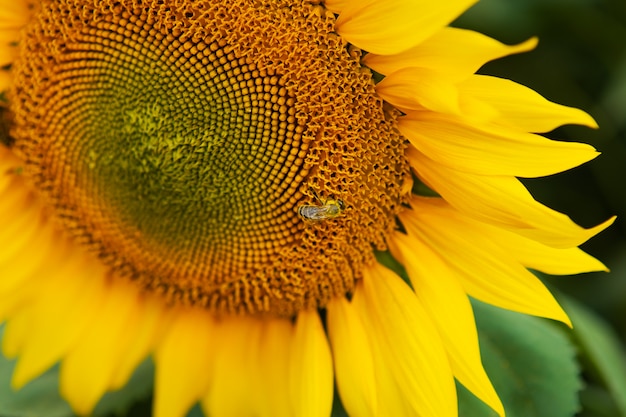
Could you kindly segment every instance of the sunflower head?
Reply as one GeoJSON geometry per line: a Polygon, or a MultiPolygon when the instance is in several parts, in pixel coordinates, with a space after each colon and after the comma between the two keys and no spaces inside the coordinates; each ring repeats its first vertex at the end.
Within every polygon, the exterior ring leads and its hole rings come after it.
{"type": "Polygon", "coordinates": [[[318,5],[285,1],[169,2],[146,8],[141,0],[113,3],[94,1],[77,2],[44,1],[24,32],[12,71],[14,79],[8,96],[12,104],[14,150],[24,161],[26,173],[48,201],[60,223],[80,244],[86,245],[118,276],[129,278],[173,302],[201,306],[216,312],[261,312],[290,316],[305,307],[322,307],[330,298],[351,292],[364,264],[372,261],[372,247],[385,248],[384,235],[391,230],[403,199],[401,191],[409,168],[404,156],[405,142],[395,126],[396,112],[384,111],[369,71],[360,65],[358,51],[348,51],[343,40],[334,31],[335,16],[318,5]],[[341,201],[346,209],[311,224],[298,213],[329,209],[328,201],[341,201]]]}

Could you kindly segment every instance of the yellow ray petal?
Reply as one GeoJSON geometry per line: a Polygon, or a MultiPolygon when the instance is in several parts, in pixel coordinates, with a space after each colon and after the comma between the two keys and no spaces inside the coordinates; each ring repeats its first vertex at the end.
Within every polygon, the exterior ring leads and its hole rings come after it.
{"type": "Polygon", "coordinates": [[[263,330],[261,335],[255,369],[256,373],[252,375],[256,382],[255,388],[260,406],[258,413],[259,417],[290,417],[294,415],[290,402],[286,398],[289,391],[289,359],[294,331],[292,323],[285,319],[265,319],[263,325],[263,330]]]}
{"type": "MultiPolygon", "coordinates": [[[[75,345],[85,332],[103,301],[104,284],[104,274],[102,270],[91,268],[89,264],[79,259],[73,259],[65,265],[54,269],[50,267],[45,270],[46,280],[39,283],[39,292],[35,299],[31,299],[22,314],[29,317],[28,332],[24,339],[18,362],[12,380],[13,386],[20,387],[39,375],[66,355],[75,345]],[[58,288],[64,288],[61,293],[58,288]],[[55,294],[54,298],[49,296],[55,294]]],[[[31,285],[37,285],[33,281],[31,285]]]]}
{"type": "MultiPolygon", "coordinates": [[[[17,175],[12,172],[15,167],[9,166],[5,166],[4,162],[2,165],[2,169],[6,169],[7,172],[2,172],[0,186],[0,191],[4,197],[0,203],[0,210],[14,210],[16,205],[21,204],[25,207],[32,205],[24,204],[29,199],[32,203],[31,193],[27,192],[27,187],[22,176],[17,175]]],[[[0,145],[1,149],[4,145],[0,145]]]]}
{"type": "Polygon", "coordinates": [[[39,298],[49,298],[48,291],[55,293],[57,279],[64,280],[67,274],[84,273],[84,258],[69,250],[69,245],[45,222],[33,220],[33,222],[39,228],[19,245],[25,250],[15,253],[11,259],[0,260],[0,266],[3,273],[0,288],[0,296],[4,298],[0,306],[0,321],[11,317],[15,314],[31,308],[39,298]]]}
{"type": "Polygon", "coordinates": [[[0,66],[5,66],[13,62],[15,58],[16,54],[16,48],[8,46],[2,46],[0,43],[0,66]]]}
{"type": "Polygon", "coordinates": [[[212,377],[215,325],[213,319],[207,312],[196,309],[182,309],[170,312],[172,319],[170,327],[162,330],[163,338],[159,343],[154,355],[156,369],[155,382],[154,417],[183,417],[196,402],[206,394],[212,377]]]}
{"type": "Polygon", "coordinates": [[[439,330],[449,357],[454,376],[469,390],[503,417],[505,413],[503,406],[482,365],[475,322],[470,302],[455,273],[449,268],[447,263],[420,240],[398,232],[394,235],[390,245],[395,258],[401,261],[405,267],[417,296],[439,330]]]}
{"type": "Polygon", "coordinates": [[[569,124],[578,124],[594,128],[598,125],[589,115],[582,110],[557,104],[549,101],[533,90],[507,79],[481,75],[474,75],[461,83],[459,87],[461,94],[470,96],[475,99],[483,100],[499,110],[500,116],[495,122],[510,126],[523,131],[539,133],[548,132],[562,125],[569,124]]]}
{"type": "Polygon", "coordinates": [[[500,307],[528,314],[550,318],[570,324],[568,317],[539,279],[523,267],[507,249],[502,246],[502,242],[494,241],[484,234],[485,225],[464,216],[452,208],[439,198],[425,198],[415,197],[411,203],[413,210],[402,213],[400,217],[409,234],[424,242],[449,263],[456,272],[467,293],[475,298],[500,307]]]}
{"type": "MultiPolygon", "coordinates": [[[[0,201],[0,214],[5,215],[20,215],[23,210],[27,210],[36,206],[36,204],[32,204],[33,200],[32,197],[25,186],[23,179],[16,175],[8,174],[1,177],[0,191],[3,197],[0,201]]],[[[6,226],[12,225],[10,223],[5,225],[6,226]]]]}
{"type": "MultiPolygon", "coordinates": [[[[102,300],[101,306],[97,309],[98,313],[90,322],[88,328],[75,343],[62,362],[60,372],[60,390],[63,396],[80,416],[90,414],[99,400],[111,386],[120,363],[124,357],[128,346],[135,342],[133,332],[137,328],[131,324],[140,318],[134,316],[137,312],[137,306],[140,302],[139,290],[131,283],[108,281],[101,294],[102,300]]],[[[142,358],[134,364],[137,366],[142,358]]]]}
{"type": "Polygon", "coordinates": [[[536,201],[519,180],[511,176],[487,176],[461,172],[432,160],[410,146],[407,151],[407,157],[418,177],[445,199],[450,204],[467,215],[488,223],[505,227],[529,238],[557,248],[569,248],[578,246],[613,223],[611,219],[593,228],[585,229],[577,225],[567,216],[551,209],[536,201]]]}
{"type": "Polygon", "coordinates": [[[3,3],[0,7],[0,29],[9,28],[19,28],[25,25],[30,17],[30,11],[27,2],[23,0],[17,0],[13,1],[3,1],[3,3]]]}
{"type": "Polygon", "coordinates": [[[355,1],[353,0],[324,0],[324,7],[331,11],[335,13],[340,13],[346,6],[351,1],[355,1]]]}
{"type": "Polygon", "coordinates": [[[398,54],[392,55],[385,55],[367,54],[363,59],[363,64],[384,75],[388,75],[403,68],[416,67],[427,68],[451,81],[459,81],[467,78],[488,61],[508,55],[528,51],[534,48],[537,43],[537,39],[533,38],[517,45],[509,46],[478,32],[457,28],[447,27],[438,31],[418,45],[398,54]]]}
{"type": "MultiPolygon", "coordinates": [[[[0,193],[4,194],[6,189],[8,189],[13,181],[14,181],[15,175],[11,172],[13,168],[8,162],[4,160],[5,155],[9,152],[5,147],[0,141],[0,193]],[[4,152],[6,149],[7,153],[4,152]]],[[[0,208],[4,203],[4,199],[0,201],[0,208]]]]}
{"type": "Polygon", "coordinates": [[[295,415],[305,417],[328,417],[331,413],[333,394],[333,381],[332,360],[329,343],[316,310],[304,310],[299,313],[297,318],[290,357],[289,379],[290,383],[290,397],[295,415]]]}
{"type": "Polygon", "coordinates": [[[11,76],[9,72],[10,71],[0,70],[0,92],[7,91],[11,84],[11,76]]]}
{"type": "Polygon", "coordinates": [[[418,150],[437,162],[460,171],[486,175],[498,175],[524,177],[536,177],[549,175],[575,167],[596,157],[598,153],[591,146],[580,143],[554,141],[537,135],[521,132],[495,125],[472,125],[464,123],[459,119],[452,116],[427,112],[418,112],[399,118],[398,125],[400,130],[418,150]]]}
{"type": "MultiPolygon", "coordinates": [[[[14,169],[10,152],[1,152],[0,179],[0,218],[11,219],[10,223],[6,221],[0,229],[0,241],[3,245],[3,249],[0,253],[0,263],[16,263],[11,260],[21,251],[22,245],[39,241],[34,235],[44,224],[44,217],[39,206],[22,177],[12,173],[14,169]]],[[[4,275],[8,275],[8,271],[3,267],[4,275]]],[[[0,151],[5,151],[4,147],[0,144],[0,151]]],[[[32,249],[27,252],[34,252],[32,249]]]]}
{"type": "MultiPolygon", "coordinates": [[[[30,221],[24,225],[23,235],[19,235],[3,241],[6,246],[2,251],[2,255],[7,256],[0,256],[0,268],[2,275],[0,282],[0,295],[9,294],[35,274],[40,273],[46,274],[46,269],[54,268],[57,260],[50,252],[52,236],[57,237],[50,226],[29,216],[25,218],[30,221]]],[[[1,306],[0,311],[6,311],[1,306]]],[[[0,317],[5,316],[1,312],[0,317]]],[[[14,297],[15,293],[9,296],[14,297]]]]}
{"type": "Polygon", "coordinates": [[[169,328],[170,318],[167,312],[167,307],[156,297],[145,294],[138,296],[138,300],[134,305],[134,310],[130,314],[127,333],[133,336],[126,338],[127,343],[124,349],[124,354],[119,360],[116,371],[111,380],[109,387],[112,390],[120,389],[128,382],[137,367],[154,349],[160,337],[162,330],[169,328]]]}
{"type": "Polygon", "coordinates": [[[329,336],[332,347],[337,387],[344,406],[350,416],[359,417],[373,417],[379,415],[376,385],[376,377],[374,369],[373,353],[370,347],[366,330],[355,307],[345,298],[340,297],[331,301],[327,307],[327,323],[329,336]]]}
{"type": "MultiPolygon", "coordinates": [[[[499,242],[503,247],[508,249],[521,264],[527,267],[550,274],[557,275],[565,275],[596,271],[609,271],[601,262],[577,248],[567,248],[563,249],[550,247],[543,244],[503,229],[492,227],[486,227],[484,233],[494,240],[499,242]]],[[[611,223],[616,218],[612,218],[611,223]]]]}
{"type": "MultiPolygon", "coordinates": [[[[29,328],[32,321],[31,316],[20,311],[18,315],[14,313],[9,321],[3,322],[5,326],[2,339],[2,351],[4,356],[8,358],[13,359],[17,357],[22,349],[29,332],[29,328]]],[[[12,381],[12,388],[19,389],[22,385],[12,381]]],[[[12,377],[15,378],[15,372],[12,377]]]]}
{"type": "MultiPolygon", "coordinates": [[[[29,330],[33,327],[33,317],[31,310],[37,299],[45,294],[46,282],[54,279],[56,273],[65,271],[61,266],[67,263],[63,257],[52,256],[49,250],[51,237],[55,236],[50,227],[35,220],[31,222],[40,229],[27,232],[27,238],[21,239],[25,236],[16,236],[19,240],[19,246],[15,241],[9,240],[5,242],[12,253],[17,248],[28,249],[13,253],[12,257],[0,260],[0,267],[3,274],[0,283],[0,296],[3,300],[0,304],[0,322],[10,319],[3,340],[2,348],[6,357],[15,357],[23,348],[25,339],[33,333],[29,330]]],[[[57,254],[64,255],[63,251],[59,250],[57,254]]],[[[50,288],[53,292],[57,288],[50,288]]]]}
{"type": "Polygon", "coordinates": [[[262,326],[260,321],[249,317],[234,317],[221,320],[217,328],[213,359],[214,360],[212,382],[207,394],[202,401],[202,405],[207,414],[213,417],[244,416],[253,416],[259,407],[257,392],[257,386],[252,385],[252,381],[260,382],[259,375],[253,375],[256,371],[255,354],[259,348],[262,326]]]}
{"type": "MultiPolygon", "coordinates": [[[[389,364],[387,348],[383,346],[373,337],[368,335],[368,345],[372,353],[373,364],[374,368],[376,387],[376,395],[379,406],[379,410],[384,409],[385,415],[396,416],[417,416],[420,411],[415,409],[411,401],[413,393],[407,399],[405,388],[401,387],[401,382],[395,376],[396,371],[395,364],[389,364]]],[[[369,331],[372,331],[367,316],[367,310],[368,306],[364,300],[362,280],[357,285],[351,304],[358,313],[360,320],[369,331]]]]}
{"type": "Polygon", "coordinates": [[[15,209],[7,210],[7,212],[11,214],[10,217],[1,212],[3,218],[11,218],[10,224],[3,225],[2,230],[0,232],[0,238],[3,243],[3,251],[0,257],[0,262],[4,263],[9,261],[20,252],[23,243],[36,240],[32,238],[33,234],[38,228],[42,226],[42,223],[38,217],[39,211],[36,207],[32,207],[24,206],[23,211],[19,211],[15,209]]]}
{"type": "Polygon", "coordinates": [[[2,47],[7,47],[5,46],[18,41],[20,34],[20,30],[13,27],[6,23],[0,22],[0,40],[2,47]]]}
{"type": "Polygon", "coordinates": [[[431,70],[424,68],[411,67],[402,69],[389,75],[376,85],[376,91],[384,100],[401,109],[418,110],[425,108],[430,110],[456,114],[460,113],[458,90],[455,86],[431,70]]]}
{"type": "Polygon", "coordinates": [[[4,246],[0,254],[0,263],[3,273],[3,281],[0,285],[0,291],[9,284],[15,274],[19,274],[20,270],[24,269],[29,270],[33,267],[27,262],[19,262],[21,256],[31,257],[34,253],[36,259],[40,256],[46,256],[47,250],[36,252],[31,248],[24,256],[24,249],[40,242],[42,242],[36,249],[50,249],[46,246],[49,244],[45,239],[38,240],[35,235],[45,229],[50,230],[37,219],[37,210],[33,209],[11,217],[12,221],[11,224],[2,230],[0,238],[4,246]]]}
{"type": "MultiPolygon", "coordinates": [[[[354,300],[360,307],[365,326],[369,330],[370,342],[374,347],[375,360],[383,361],[402,393],[402,406],[408,414],[401,415],[418,415],[424,417],[452,417],[457,415],[456,404],[456,395],[453,376],[447,356],[439,334],[428,315],[413,292],[396,274],[379,264],[375,264],[364,270],[362,298],[360,302],[356,296],[354,300]]],[[[378,402],[386,408],[384,387],[378,402]]]]}
{"type": "Polygon", "coordinates": [[[363,1],[350,1],[343,9],[336,23],[337,32],[350,43],[364,50],[378,54],[393,54],[398,53],[418,44],[449,23],[477,1],[473,0],[452,0],[434,3],[426,0],[365,0],[363,1]]]}

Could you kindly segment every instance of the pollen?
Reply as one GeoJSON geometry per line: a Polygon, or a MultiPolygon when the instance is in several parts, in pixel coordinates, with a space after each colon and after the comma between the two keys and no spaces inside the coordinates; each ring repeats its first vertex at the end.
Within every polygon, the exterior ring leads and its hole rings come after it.
{"type": "Polygon", "coordinates": [[[175,304],[200,306],[219,314],[268,314],[289,317],[304,308],[322,307],[332,298],[352,292],[364,264],[373,261],[372,248],[383,248],[402,206],[409,169],[404,153],[407,141],[397,131],[395,112],[387,110],[375,92],[371,72],[360,65],[360,52],[346,44],[334,31],[335,16],[315,2],[290,0],[161,1],[43,0],[19,41],[19,59],[12,65],[13,83],[9,93],[12,147],[25,162],[24,173],[49,205],[54,218],[73,240],[90,249],[110,270],[112,279],[127,279],[175,304]],[[323,206],[322,201],[343,201],[341,212],[312,223],[299,215],[299,207],[323,206]]]}

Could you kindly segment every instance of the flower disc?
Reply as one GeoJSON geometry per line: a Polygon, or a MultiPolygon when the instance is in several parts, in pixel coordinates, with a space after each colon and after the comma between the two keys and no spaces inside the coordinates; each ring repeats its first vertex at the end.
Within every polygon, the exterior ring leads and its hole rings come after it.
{"type": "Polygon", "coordinates": [[[19,58],[13,65],[14,81],[10,92],[13,147],[26,162],[25,171],[54,208],[55,216],[77,241],[89,246],[112,271],[112,275],[129,277],[173,302],[203,306],[215,312],[263,312],[290,316],[304,307],[323,306],[332,297],[351,291],[364,263],[371,261],[371,246],[384,247],[384,235],[391,230],[402,199],[402,183],[409,169],[404,156],[405,142],[396,129],[395,116],[384,111],[368,71],[359,66],[357,53],[350,53],[334,31],[334,15],[308,2],[280,0],[202,1],[119,2],[54,0],[41,3],[20,44],[19,58]],[[338,216],[313,222],[298,215],[300,206],[322,206],[326,200],[340,200],[345,208],[338,216]]]}

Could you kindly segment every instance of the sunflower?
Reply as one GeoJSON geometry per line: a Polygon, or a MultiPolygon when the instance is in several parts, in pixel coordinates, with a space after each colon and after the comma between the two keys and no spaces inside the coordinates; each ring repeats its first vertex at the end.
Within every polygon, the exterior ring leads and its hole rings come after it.
{"type": "Polygon", "coordinates": [[[482,366],[469,296],[500,307],[569,323],[567,316],[531,269],[559,275],[606,269],[577,247],[613,221],[587,230],[536,201],[517,178],[552,175],[592,159],[598,154],[588,144],[557,142],[538,135],[564,124],[597,125],[585,112],[549,102],[534,91],[510,81],[474,73],[487,61],[534,48],[535,39],[510,47],[478,33],[446,26],[474,1],[159,0],[16,0],[0,5],[0,88],[4,93],[0,171],[1,254],[0,321],[6,322],[2,351],[17,361],[11,384],[17,389],[60,362],[60,392],[77,414],[89,414],[105,393],[125,385],[139,363],[152,356],[156,366],[154,412],[157,417],[181,417],[198,401],[209,416],[329,416],[335,385],[350,416],[411,415],[447,417],[456,415],[455,378],[503,417],[504,409],[482,366]],[[389,251],[408,273],[408,282],[376,260],[376,251],[389,251]]]}

